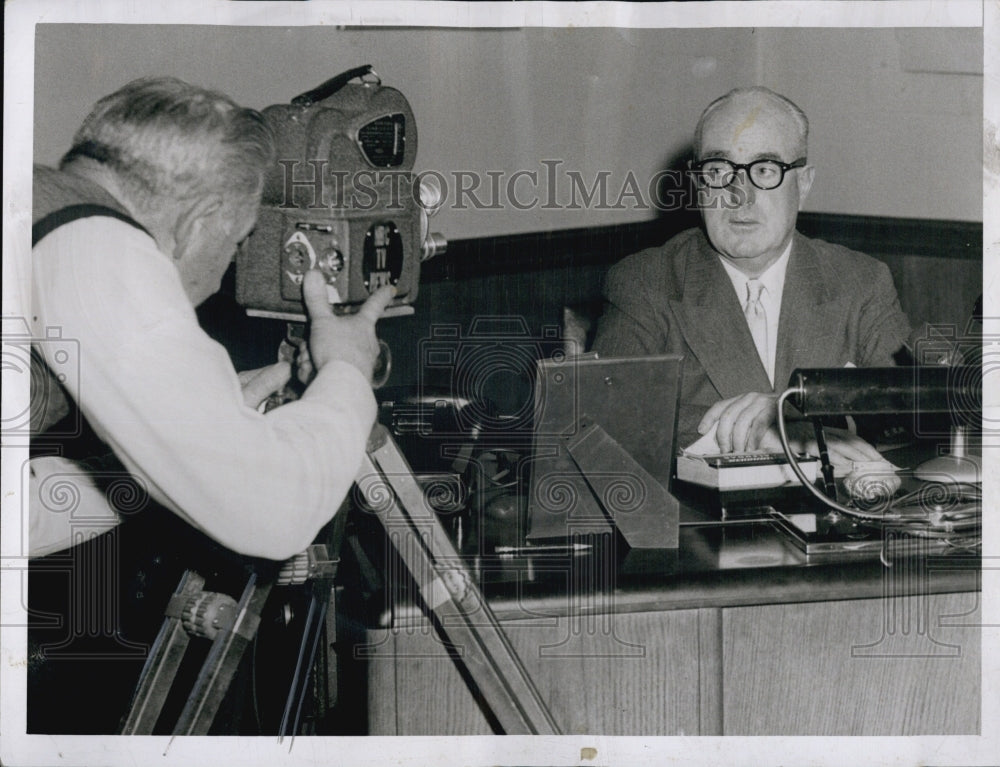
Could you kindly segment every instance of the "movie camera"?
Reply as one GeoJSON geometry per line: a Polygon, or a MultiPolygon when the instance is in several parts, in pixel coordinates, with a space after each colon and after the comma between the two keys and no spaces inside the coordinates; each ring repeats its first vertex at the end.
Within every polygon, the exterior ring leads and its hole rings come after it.
{"type": "Polygon", "coordinates": [[[292,99],[291,103],[268,106],[262,114],[274,133],[277,151],[276,161],[266,176],[257,226],[237,254],[236,299],[252,315],[295,321],[305,320],[300,287],[307,271],[318,267],[325,276],[330,304],[342,314],[356,310],[372,292],[385,285],[394,285],[398,293],[386,314],[410,314],[418,291],[420,262],[444,251],[447,243],[441,235],[428,232],[428,215],[440,202],[430,185],[421,186],[412,172],[417,150],[417,126],[409,103],[400,91],[385,86],[369,64],[345,72],[292,99]]]}

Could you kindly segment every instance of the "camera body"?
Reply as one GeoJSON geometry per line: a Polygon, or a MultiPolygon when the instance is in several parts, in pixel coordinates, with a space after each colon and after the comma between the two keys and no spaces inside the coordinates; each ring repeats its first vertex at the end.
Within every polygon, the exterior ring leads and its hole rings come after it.
{"type": "Polygon", "coordinates": [[[263,113],[276,138],[277,160],[266,176],[257,226],[237,254],[236,299],[251,315],[303,320],[301,285],[306,271],[318,267],[326,278],[329,301],[340,313],[356,310],[372,292],[385,285],[396,286],[395,313],[408,313],[417,295],[424,215],[412,174],[417,148],[416,124],[410,105],[400,91],[383,86],[369,65],[345,72],[286,104],[267,107],[263,113]]]}

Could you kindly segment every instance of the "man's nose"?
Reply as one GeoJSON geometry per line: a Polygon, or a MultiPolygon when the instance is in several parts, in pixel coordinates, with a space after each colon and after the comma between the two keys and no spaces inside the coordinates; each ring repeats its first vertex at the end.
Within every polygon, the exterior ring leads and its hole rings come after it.
{"type": "Polygon", "coordinates": [[[750,180],[748,171],[745,169],[741,169],[734,172],[728,188],[730,194],[731,202],[736,206],[751,205],[755,202],[756,188],[750,180]]]}

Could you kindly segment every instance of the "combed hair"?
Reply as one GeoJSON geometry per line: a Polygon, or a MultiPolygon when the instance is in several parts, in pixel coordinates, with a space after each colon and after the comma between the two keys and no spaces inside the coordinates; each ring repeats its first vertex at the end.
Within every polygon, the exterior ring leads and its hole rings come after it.
{"type": "Polygon", "coordinates": [[[113,171],[133,203],[147,210],[164,199],[187,200],[211,193],[221,193],[227,200],[259,196],[265,174],[275,157],[273,134],[259,112],[239,106],[226,95],[163,76],[137,79],[98,101],[75,135],[72,147],[61,161],[61,167],[80,157],[90,157],[113,171]]]}
{"type": "Polygon", "coordinates": [[[710,103],[703,111],[696,126],[693,149],[696,159],[700,159],[702,144],[703,127],[708,117],[720,107],[734,100],[753,97],[766,99],[790,116],[798,128],[801,148],[800,155],[805,156],[807,151],[809,126],[808,120],[804,112],[791,100],[763,86],[753,86],[734,89],[710,103]]]}

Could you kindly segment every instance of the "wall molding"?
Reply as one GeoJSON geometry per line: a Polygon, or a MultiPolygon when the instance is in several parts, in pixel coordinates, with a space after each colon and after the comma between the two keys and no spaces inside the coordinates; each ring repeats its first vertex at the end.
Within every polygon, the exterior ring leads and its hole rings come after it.
{"type": "MultiPolygon", "coordinates": [[[[697,213],[643,222],[607,226],[496,236],[451,241],[446,252],[422,265],[421,282],[430,283],[495,275],[615,263],[628,254],[663,242],[684,229],[697,224],[697,213]]],[[[797,228],[805,235],[835,243],[876,256],[899,255],[942,257],[966,260],[982,260],[982,223],[976,222],[899,218],[805,212],[801,212],[797,228]]]]}

